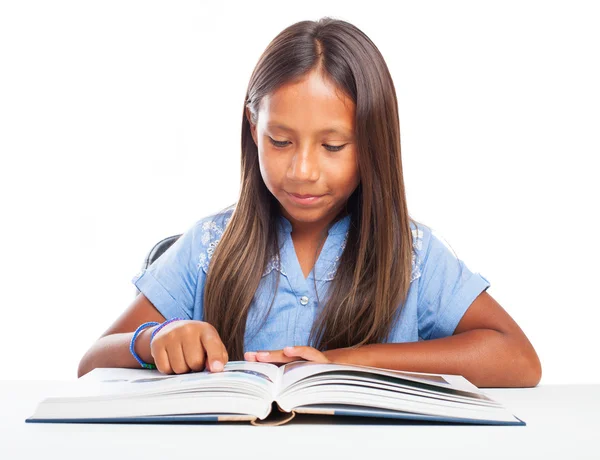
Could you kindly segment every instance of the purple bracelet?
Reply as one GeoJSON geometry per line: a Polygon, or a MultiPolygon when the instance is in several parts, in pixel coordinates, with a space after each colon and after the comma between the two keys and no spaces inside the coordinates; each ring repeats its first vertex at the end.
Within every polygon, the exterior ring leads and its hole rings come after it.
{"type": "Polygon", "coordinates": [[[134,347],[135,345],[135,341],[141,331],[146,328],[154,326],[160,324],[157,322],[147,322],[140,325],[136,330],[130,342],[130,351],[133,356],[138,362],[142,368],[151,369],[156,369],[155,365],[150,363],[146,363],[139,357],[135,351],[134,347]]]}
{"type": "Polygon", "coordinates": [[[168,320],[159,325],[152,333],[151,335],[150,344],[151,344],[154,337],[157,333],[161,329],[168,324],[175,321],[180,320],[186,320],[183,318],[176,317],[168,320]]]}

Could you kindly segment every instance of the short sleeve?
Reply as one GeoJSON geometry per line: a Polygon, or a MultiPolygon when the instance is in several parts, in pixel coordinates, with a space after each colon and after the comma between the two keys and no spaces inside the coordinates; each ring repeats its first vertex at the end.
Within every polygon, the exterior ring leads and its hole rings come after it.
{"type": "Polygon", "coordinates": [[[425,340],[447,337],[452,335],[464,314],[478,295],[489,288],[490,284],[488,280],[480,274],[470,271],[464,262],[457,257],[444,238],[433,230],[429,229],[425,233],[424,255],[421,273],[421,282],[419,287],[418,306],[419,337],[425,340]]]}
{"type": "Polygon", "coordinates": [[[197,222],[186,231],[157,259],[146,269],[142,269],[131,281],[149,300],[166,319],[177,317],[192,319],[195,310],[198,287],[203,282],[198,277],[204,273],[200,270],[199,258],[202,248],[200,233],[201,222],[197,222]]]}

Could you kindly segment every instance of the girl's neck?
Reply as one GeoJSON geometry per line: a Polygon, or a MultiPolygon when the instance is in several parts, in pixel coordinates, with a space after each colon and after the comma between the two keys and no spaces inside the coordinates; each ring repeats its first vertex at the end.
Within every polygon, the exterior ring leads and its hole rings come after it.
{"type": "Polygon", "coordinates": [[[295,222],[289,217],[283,214],[290,222],[292,225],[292,235],[295,241],[301,241],[305,242],[312,241],[316,242],[321,241],[327,237],[329,229],[339,221],[349,214],[344,207],[329,223],[316,222],[307,224],[295,222]]]}

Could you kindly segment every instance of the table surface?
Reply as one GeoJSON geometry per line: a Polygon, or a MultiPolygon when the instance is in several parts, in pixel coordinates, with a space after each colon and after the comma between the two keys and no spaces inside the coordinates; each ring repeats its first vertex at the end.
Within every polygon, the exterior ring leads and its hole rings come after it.
{"type": "Polygon", "coordinates": [[[215,458],[260,459],[280,457],[286,459],[342,458],[346,459],[389,458],[425,458],[448,459],[581,458],[600,459],[600,385],[540,385],[534,388],[481,389],[489,396],[502,403],[515,415],[526,422],[526,426],[453,425],[351,417],[320,416],[299,414],[289,424],[278,426],[254,426],[246,422],[190,424],[69,424],[25,423],[25,419],[32,415],[39,401],[61,389],[61,381],[0,381],[0,458],[13,459],[27,458],[98,459],[120,458],[137,459],[215,458]]]}

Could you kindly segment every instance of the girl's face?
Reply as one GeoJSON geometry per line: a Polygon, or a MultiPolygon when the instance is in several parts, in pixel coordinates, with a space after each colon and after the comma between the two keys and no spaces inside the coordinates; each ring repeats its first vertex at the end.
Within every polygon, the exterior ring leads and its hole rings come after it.
{"type": "Polygon", "coordinates": [[[291,223],[295,234],[316,234],[322,232],[340,212],[360,181],[354,132],[355,104],[318,72],[313,71],[299,81],[285,85],[263,99],[259,109],[257,126],[251,125],[253,139],[257,146],[262,177],[267,187],[280,203],[282,213],[291,223]],[[313,203],[308,204],[296,201],[289,194],[321,196],[313,203]]]}

